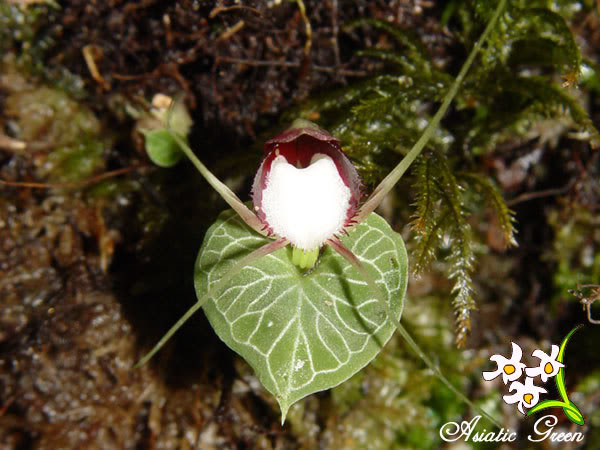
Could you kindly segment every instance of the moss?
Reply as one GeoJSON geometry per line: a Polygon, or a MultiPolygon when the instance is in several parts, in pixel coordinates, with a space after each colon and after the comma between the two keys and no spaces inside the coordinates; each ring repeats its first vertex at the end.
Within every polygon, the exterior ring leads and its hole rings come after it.
{"type": "MultiPolygon", "coordinates": [[[[81,180],[105,168],[105,153],[112,143],[113,135],[103,129],[101,123],[91,110],[73,99],[64,91],[43,85],[37,86],[24,80],[20,83],[14,83],[7,87],[14,90],[4,99],[5,113],[12,118],[10,124],[16,137],[28,143],[29,154],[36,154],[39,176],[51,182],[64,182],[81,180]]],[[[13,58],[5,57],[4,62],[5,71],[12,72],[13,79],[18,77],[18,68],[13,58]]]]}
{"type": "Polygon", "coordinates": [[[5,55],[10,52],[16,52],[16,62],[22,72],[38,77],[51,86],[68,93],[75,98],[82,99],[87,96],[84,86],[83,80],[64,66],[56,67],[46,63],[47,54],[55,47],[60,40],[64,31],[60,24],[60,19],[64,16],[64,12],[57,3],[50,1],[48,2],[39,2],[26,6],[4,2],[0,3],[0,52],[5,55]]]}

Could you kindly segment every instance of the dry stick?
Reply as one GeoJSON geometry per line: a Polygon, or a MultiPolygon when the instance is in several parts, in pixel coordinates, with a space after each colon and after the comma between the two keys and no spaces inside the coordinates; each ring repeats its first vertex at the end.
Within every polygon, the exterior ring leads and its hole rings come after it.
{"type": "Polygon", "coordinates": [[[161,349],[164,345],[181,326],[199,309],[209,300],[220,293],[227,283],[244,267],[261,258],[286,246],[289,242],[284,238],[280,238],[279,240],[271,242],[255,250],[243,258],[237,263],[211,288],[191,307],[185,313],[169,330],[159,341],[133,368],[138,368],[146,363],[155,353],[161,349]]]}
{"type": "Polygon", "coordinates": [[[331,5],[332,15],[331,19],[332,23],[332,42],[334,53],[334,58],[336,67],[341,67],[341,58],[340,54],[338,38],[339,32],[339,27],[337,18],[338,12],[338,0],[331,0],[331,5]]]}
{"type": "MultiPolygon", "coordinates": [[[[289,61],[270,61],[246,59],[223,56],[217,56],[218,63],[219,61],[252,66],[276,66],[297,68],[301,66],[301,63],[289,61]]],[[[339,70],[334,67],[330,67],[315,65],[311,65],[312,69],[323,72],[335,74],[337,72],[342,75],[347,76],[363,77],[369,74],[367,71],[340,69],[339,70]]]]}
{"type": "Polygon", "coordinates": [[[309,20],[306,14],[305,6],[302,0],[296,0],[302,19],[305,24],[306,40],[304,48],[304,54],[306,58],[310,53],[312,45],[312,28],[309,20]]]}
{"type": "Polygon", "coordinates": [[[432,136],[435,130],[455,96],[461,84],[480,49],[490,33],[505,7],[506,0],[501,0],[492,18],[488,24],[480,38],[477,42],[443,100],[442,104],[428,125],[420,139],[416,142],[411,150],[402,160],[381,182],[376,188],[358,212],[356,220],[360,224],[370,213],[374,211],[384,198],[399,180],[407,169],[421,152],[432,136]]]}
{"type": "Polygon", "coordinates": [[[6,136],[0,129],[0,149],[4,149],[13,152],[19,152],[25,150],[27,146],[25,142],[6,136]]]}
{"type": "Polygon", "coordinates": [[[148,165],[138,165],[107,172],[90,178],[78,181],[62,183],[44,183],[26,182],[8,181],[0,179],[0,184],[2,185],[20,187],[42,189],[67,188],[81,186],[96,183],[106,179],[125,174],[139,169],[150,168],[148,165]]]}
{"type": "Polygon", "coordinates": [[[593,319],[591,309],[592,305],[597,301],[600,301],[600,285],[594,284],[584,284],[582,285],[578,284],[576,288],[580,291],[586,288],[592,288],[592,298],[581,297],[581,302],[587,311],[587,316],[589,322],[596,325],[600,324],[600,320],[593,319]]]}
{"type": "Polygon", "coordinates": [[[520,203],[540,198],[558,195],[568,192],[574,183],[570,182],[565,186],[561,188],[555,188],[544,190],[524,193],[509,201],[507,203],[508,206],[513,206],[520,203]]]}
{"type": "Polygon", "coordinates": [[[209,18],[213,18],[217,16],[219,13],[237,9],[241,9],[248,10],[260,16],[261,12],[258,10],[254,8],[242,5],[232,5],[234,6],[222,7],[215,7],[209,14],[209,18]]]}
{"type": "Polygon", "coordinates": [[[240,20],[234,25],[230,27],[221,34],[215,41],[219,42],[227,40],[245,26],[245,24],[244,20],[240,20]]]}
{"type": "Polygon", "coordinates": [[[483,409],[475,404],[452,384],[443,374],[439,368],[423,351],[414,340],[403,325],[399,322],[386,301],[378,287],[376,281],[360,262],[357,257],[338,240],[333,239],[328,241],[329,245],[356,268],[363,277],[375,295],[378,302],[384,309],[388,318],[396,328],[411,348],[427,366],[450,390],[462,400],[499,428],[503,428],[501,424],[483,409]]]}

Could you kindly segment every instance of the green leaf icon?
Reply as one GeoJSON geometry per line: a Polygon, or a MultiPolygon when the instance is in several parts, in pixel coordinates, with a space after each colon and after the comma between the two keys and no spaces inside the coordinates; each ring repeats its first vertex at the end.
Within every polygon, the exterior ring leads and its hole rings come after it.
{"type": "MultiPolygon", "coordinates": [[[[569,400],[566,388],[564,370],[563,366],[559,371],[555,378],[555,383],[562,400],[546,400],[536,405],[527,412],[528,417],[531,415],[544,409],[556,407],[562,407],[564,413],[570,421],[579,425],[583,425],[585,422],[583,416],[575,404],[569,400]]],[[[571,330],[567,336],[562,341],[557,359],[557,362],[563,363],[566,346],[573,333],[583,326],[579,325],[571,330]]]]}
{"type": "MultiPolygon", "coordinates": [[[[292,263],[292,251],[288,246],[256,261],[236,274],[218,296],[204,305],[205,314],[219,337],[250,364],[263,385],[275,396],[280,405],[283,422],[290,406],[307,395],[338,385],[367,365],[379,352],[395,331],[395,326],[390,322],[375,295],[353,266],[327,246],[313,271],[305,272],[292,263]]],[[[402,240],[380,216],[372,214],[341,241],[359,258],[377,283],[396,315],[396,319],[400,320],[407,283],[407,254],[402,240]]],[[[250,230],[232,210],[223,212],[207,233],[195,265],[195,285],[198,298],[202,297],[236,262],[267,242],[266,238],[250,230]]]]}

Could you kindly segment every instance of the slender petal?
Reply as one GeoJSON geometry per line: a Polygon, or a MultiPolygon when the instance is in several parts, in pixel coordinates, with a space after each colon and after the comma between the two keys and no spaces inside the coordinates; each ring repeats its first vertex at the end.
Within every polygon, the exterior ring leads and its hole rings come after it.
{"type": "Polygon", "coordinates": [[[168,131],[172,134],[173,139],[178,143],[182,150],[207,181],[221,196],[240,216],[248,226],[261,235],[266,236],[267,232],[264,229],[264,225],[261,221],[237,196],[233,191],[212,174],[208,168],[196,157],[192,150],[185,141],[178,135],[172,131],[168,131]]]}
{"type": "Polygon", "coordinates": [[[201,298],[177,321],[152,349],[152,350],[143,357],[133,368],[137,368],[145,364],[156,353],[189,318],[211,298],[219,294],[229,281],[244,267],[261,258],[286,246],[288,242],[284,237],[276,241],[273,241],[255,250],[243,258],[236,264],[201,298]]]}
{"type": "Polygon", "coordinates": [[[357,215],[357,219],[358,223],[362,222],[367,216],[377,208],[383,199],[398,181],[427,144],[456,94],[471,65],[476,55],[490,33],[505,7],[506,0],[501,0],[493,16],[480,38],[475,45],[468,58],[445,97],[440,107],[428,125],[420,139],[416,142],[411,150],[402,160],[384,179],[375,189],[371,195],[360,209],[357,215]]]}

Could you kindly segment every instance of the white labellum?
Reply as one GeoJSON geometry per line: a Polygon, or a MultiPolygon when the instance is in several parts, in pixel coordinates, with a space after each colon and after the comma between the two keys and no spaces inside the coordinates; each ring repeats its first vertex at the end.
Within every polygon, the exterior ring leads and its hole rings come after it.
{"type": "Polygon", "coordinates": [[[308,167],[299,169],[288,163],[285,157],[280,155],[273,160],[262,195],[262,207],[269,225],[276,235],[284,236],[295,246],[304,250],[312,250],[320,246],[343,228],[346,220],[351,195],[351,191],[344,183],[332,159],[325,154],[314,154],[308,167]]]}

